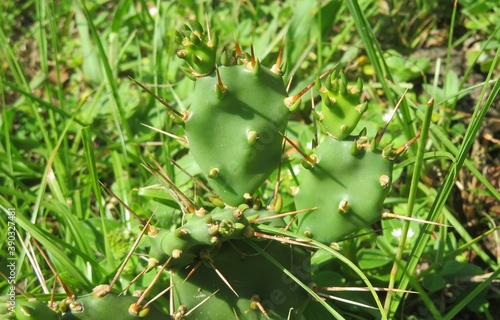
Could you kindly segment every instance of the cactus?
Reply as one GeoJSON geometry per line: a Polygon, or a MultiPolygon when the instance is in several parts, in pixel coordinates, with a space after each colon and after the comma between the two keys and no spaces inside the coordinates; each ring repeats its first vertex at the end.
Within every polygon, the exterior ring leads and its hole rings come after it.
{"type": "Polygon", "coordinates": [[[111,317],[117,317],[124,320],[153,320],[167,317],[153,305],[145,308],[137,304],[138,298],[133,296],[117,295],[116,293],[108,292],[109,289],[107,285],[101,285],[94,288],[92,293],[82,296],[77,299],[71,298],[65,299],[61,304],[61,308],[63,312],[62,319],[65,320],[105,320],[111,317]]]}
{"type": "Polygon", "coordinates": [[[226,209],[222,210],[217,208],[212,213],[201,216],[193,215],[189,217],[189,221],[182,226],[172,231],[164,230],[160,230],[150,237],[152,246],[148,257],[156,261],[153,265],[162,264],[168,261],[167,267],[170,269],[180,268],[193,262],[205,250],[216,246],[221,243],[232,239],[250,237],[253,232],[247,219],[243,212],[246,210],[236,209],[226,209]]]}
{"type": "Polygon", "coordinates": [[[177,37],[184,49],[179,52],[188,52],[195,51],[199,56],[187,59],[190,55],[180,54],[190,66],[191,78],[196,79],[195,89],[192,95],[193,99],[185,125],[186,134],[192,154],[206,176],[212,189],[228,204],[237,206],[250,197],[279,165],[281,158],[282,137],[280,133],[286,130],[290,112],[284,101],[288,96],[278,68],[269,69],[261,65],[258,59],[241,52],[238,46],[235,60],[223,59],[225,64],[217,68],[210,58],[207,62],[203,57],[211,55],[213,43],[205,35],[192,32],[189,37],[177,37]],[[196,51],[191,49],[192,37],[201,46],[196,51]],[[200,70],[201,65],[205,66],[200,70]]]}
{"type": "MultiPolygon", "coordinates": [[[[394,159],[401,152],[390,147],[379,148],[382,132],[369,140],[364,129],[358,136],[351,135],[367,108],[367,102],[361,102],[362,82],[350,88],[343,72],[325,73],[323,85],[316,81],[322,101],[321,109],[313,112],[323,128],[323,141],[303,163],[306,168],[294,199],[289,201],[295,209],[309,212],[297,214],[296,219],[279,215],[272,210],[272,205],[261,211],[261,200],[254,194],[281,164],[283,140],[291,112],[299,102],[300,97],[316,83],[312,83],[297,95],[289,97],[281,76],[281,50],[275,65],[270,68],[262,66],[251,48],[251,54],[243,53],[236,42],[235,52],[225,49],[217,65],[218,37],[204,31],[200,23],[192,22],[175,35],[181,48],[176,54],[188,64],[182,71],[196,83],[190,107],[182,112],[173,111],[173,116],[184,128],[193,157],[201,169],[220,206],[213,209],[210,204],[187,199],[168,178],[169,186],[186,205],[182,225],[168,228],[145,226],[149,237],[148,263],[143,273],[161,265],[161,271],[168,270],[173,284],[170,316],[175,319],[300,319],[309,297],[301,284],[309,284],[311,252],[302,247],[304,241],[278,236],[271,241],[272,236],[259,232],[259,226],[270,225],[284,234],[288,231],[328,244],[337,241],[380,220],[383,203],[391,187],[394,159]],[[293,280],[283,271],[289,271],[297,280],[293,280]],[[197,208],[195,203],[202,203],[204,207],[197,208]]],[[[144,308],[141,298],[117,294],[107,285],[96,287],[94,292],[63,300],[55,311],[39,300],[19,303],[16,319],[106,319],[117,316],[121,319],[160,319],[168,316],[153,305],[144,308]]],[[[279,208],[280,195],[276,191],[274,208],[279,208]]]]}
{"type": "Polygon", "coordinates": [[[392,181],[393,164],[398,152],[387,146],[382,150],[378,148],[385,128],[371,140],[366,135],[366,128],[357,136],[350,135],[367,109],[367,104],[360,101],[362,83],[359,78],[356,86],[348,87],[344,72],[334,73],[326,79],[319,91],[322,99],[322,111],[318,117],[323,125],[326,136],[315,152],[308,157],[308,162],[303,162],[306,171],[295,198],[296,209],[315,208],[311,211],[297,217],[297,232],[326,244],[339,241],[351,233],[369,226],[381,218],[383,202],[389,192],[392,181]]]}
{"type": "MultiPolygon", "coordinates": [[[[176,310],[184,310],[189,313],[191,309],[200,304],[187,319],[250,319],[300,319],[300,315],[308,299],[307,293],[288,277],[277,267],[246,243],[240,241],[230,245],[226,244],[211,255],[205,257],[204,261],[188,279],[189,269],[178,270],[174,275],[174,282],[179,283],[174,288],[175,292],[176,310]],[[221,279],[218,273],[222,274],[228,283],[221,279]]],[[[286,268],[291,271],[305,283],[309,283],[309,272],[310,258],[308,253],[300,247],[291,247],[277,242],[261,241],[256,244],[270,254],[286,268]]]]}
{"type": "Polygon", "coordinates": [[[372,150],[370,141],[364,136],[353,137],[340,141],[328,135],[318,148],[315,154],[317,163],[306,172],[295,199],[296,209],[317,208],[311,212],[298,216],[298,232],[324,243],[329,243],[338,241],[347,235],[370,225],[381,219],[382,204],[389,191],[391,185],[393,161],[389,159],[384,158],[379,150],[372,150]]]}

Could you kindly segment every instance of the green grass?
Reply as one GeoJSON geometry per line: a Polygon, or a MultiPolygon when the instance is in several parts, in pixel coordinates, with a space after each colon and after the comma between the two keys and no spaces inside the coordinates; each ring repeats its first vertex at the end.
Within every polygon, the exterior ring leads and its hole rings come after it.
{"type": "MultiPolygon", "coordinates": [[[[208,200],[205,192],[169,160],[173,159],[193,176],[201,173],[183,144],[143,125],[147,125],[183,137],[183,129],[174,123],[163,106],[133,83],[129,76],[147,86],[179,111],[189,106],[194,83],[181,74],[174,31],[193,18],[203,23],[208,16],[211,29],[220,35],[222,46],[231,42],[235,36],[246,51],[252,43],[264,66],[273,64],[284,39],[287,69],[283,77],[293,95],[329,68],[344,69],[349,79],[363,78],[370,107],[362,123],[373,134],[385,124],[381,116],[394,106],[406,88],[410,88],[383,140],[400,146],[420,133],[420,139],[409,147],[396,169],[397,181],[384,205],[389,211],[441,225],[386,220],[376,225],[377,232],[363,233],[341,242],[339,251],[313,242],[318,251],[313,257],[313,278],[333,285],[367,287],[367,292],[337,291],[331,295],[370,305],[372,309],[330,299],[312,305],[305,311],[304,318],[422,318],[451,319],[460,315],[493,319],[498,312],[498,292],[488,289],[499,280],[499,258],[485,245],[486,241],[499,248],[498,212],[479,203],[472,218],[465,216],[458,204],[456,183],[465,183],[459,172],[467,172],[478,181],[478,190],[467,190],[476,199],[485,194],[499,205],[500,192],[483,172],[472,145],[489,143],[480,137],[490,108],[498,107],[499,44],[498,9],[493,1],[458,1],[458,7],[451,1],[325,1],[220,1],[213,5],[198,1],[61,1],[56,5],[50,1],[8,1],[2,4],[0,38],[0,100],[2,109],[0,136],[0,206],[5,214],[12,207],[16,213],[16,282],[22,292],[47,298],[56,279],[33,243],[35,239],[52,260],[63,281],[78,294],[88,293],[95,285],[110,281],[140,231],[133,215],[102,189],[100,181],[145,221],[155,211],[154,225],[169,228],[181,222],[180,205],[145,166],[157,159],[181,191],[200,202],[208,200]],[[446,54],[439,60],[427,61],[407,57],[420,50],[434,30],[451,36],[439,44],[446,54]],[[452,71],[452,52],[474,37],[480,37],[479,49],[469,51],[462,75],[452,71]],[[474,105],[469,108],[470,117],[461,116],[468,94],[475,88],[481,90],[474,105]],[[391,233],[399,227],[403,231],[399,243],[391,233]],[[434,74],[427,74],[431,61],[439,67],[434,74]],[[462,279],[485,275],[479,283],[462,279]],[[380,292],[374,288],[394,288],[400,291],[380,292]],[[483,80],[472,82],[473,74],[480,74],[483,80]],[[425,104],[434,97],[434,110],[425,104]],[[411,227],[414,237],[405,236],[411,227]],[[430,176],[433,170],[442,176],[430,176]],[[442,304],[441,296],[450,297],[442,304]]],[[[305,148],[313,136],[309,126],[311,98],[306,95],[286,134],[305,148]]],[[[146,264],[139,254],[132,257],[117,285],[124,289],[146,264]]],[[[298,177],[286,172],[280,191],[284,196],[284,211],[294,211],[293,202],[285,191],[298,177]]],[[[148,273],[128,290],[144,289],[155,275],[148,273]]],[[[483,150],[490,159],[498,155],[498,145],[490,144],[483,150]]],[[[8,238],[8,219],[1,218],[0,228],[3,239],[8,238]]],[[[163,274],[164,288],[154,288],[151,297],[168,286],[168,274],[163,274]]],[[[263,227],[262,232],[301,237],[263,227]]],[[[263,187],[261,195],[267,198],[274,185],[263,187]]],[[[6,295],[10,287],[2,280],[0,292],[6,295]]],[[[168,297],[161,297],[159,303],[168,309],[168,297]]],[[[2,247],[2,262],[7,260],[7,248],[2,247]]],[[[144,253],[147,243],[141,243],[136,251],[144,253]]],[[[8,274],[5,263],[1,263],[0,272],[8,274]]]]}

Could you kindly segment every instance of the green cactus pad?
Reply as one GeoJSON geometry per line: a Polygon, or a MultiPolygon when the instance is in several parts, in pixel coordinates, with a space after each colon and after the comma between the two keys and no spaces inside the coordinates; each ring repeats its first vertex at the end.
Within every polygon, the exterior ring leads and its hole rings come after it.
{"type": "Polygon", "coordinates": [[[14,315],[10,318],[6,319],[29,320],[56,320],[61,319],[61,315],[55,311],[49,308],[46,302],[34,299],[24,300],[18,299],[16,302],[15,311],[14,315]]]}
{"type": "Polygon", "coordinates": [[[349,136],[360,120],[362,115],[367,109],[367,103],[361,103],[360,98],[362,88],[362,84],[359,80],[357,87],[348,88],[345,76],[342,72],[338,78],[334,73],[325,80],[325,84],[320,88],[320,94],[322,99],[321,122],[328,133],[341,140],[349,136]]]}
{"type": "Polygon", "coordinates": [[[168,316],[152,305],[146,309],[137,310],[138,314],[133,314],[128,310],[137,302],[138,298],[133,296],[119,295],[112,293],[108,293],[101,297],[93,291],[93,293],[80,297],[76,301],[66,302],[67,309],[63,315],[62,320],[107,320],[111,319],[130,320],[147,320],[168,319],[168,316]]]}
{"type": "Polygon", "coordinates": [[[195,215],[189,216],[189,221],[182,226],[172,231],[166,231],[160,230],[157,236],[150,238],[152,244],[149,257],[158,260],[159,263],[164,263],[170,258],[167,268],[172,269],[183,267],[195,261],[203,250],[214,247],[227,240],[238,238],[243,238],[251,236],[251,231],[250,224],[241,210],[237,209],[223,209],[217,208],[211,213],[201,217],[195,215]],[[250,235],[245,233],[250,231],[250,235]]]}
{"type": "MultiPolygon", "coordinates": [[[[300,315],[308,300],[308,295],[301,287],[263,256],[242,240],[234,240],[229,243],[225,243],[212,259],[214,265],[237,293],[239,297],[229,288],[208,263],[202,264],[191,276],[188,281],[184,281],[191,269],[178,270],[173,276],[173,281],[178,284],[174,287],[174,299],[177,308],[182,305],[188,312],[217,290],[217,293],[195,309],[186,319],[202,319],[206,320],[219,319],[245,319],[250,320],[267,319],[252,300],[258,300],[266,312],[270,319],[300,319],[300,315]]],[[[310,255],[303,248],[279,243],[280,242],[258,241],[257,244],[305,283],[309,282],[310,255]]]]}
{"type": "Polygon", "coordinates": [[[287,94],[281,77],[262,66],[252,71],[242,64],[228,67],[219,67],[220,77],[225,88],[221,89],[215,72],[210,76],[197,79],[192,104],[189,110],[191,114],[185,124],[185,128],[191,152],[207,178],[211,187],[227,204],[237,206],[245,201],[244,194],[252,195],[279,165],[281,159],[282,139],[281,133],[285,131],[290,114],[284,103],[287,94]]]}
{"type": "Polygon", "coordinates": [[[343,142],[327,136],[318,148],[316,154],[319,161],[313,168],[306,171],[299,187],[299,191],[295,198],[295,203],[298,210],[316,207],[317,209],[304,214],[298,214],[298,232],[315,239],[326,244],[340,240],[349,234],[368,226],[380,219],[383,202],[389,191],[391,183],[393,162],[384,158],[378,150],[370,151],[368,140],[365,137],[351,137],[343,142]]]}

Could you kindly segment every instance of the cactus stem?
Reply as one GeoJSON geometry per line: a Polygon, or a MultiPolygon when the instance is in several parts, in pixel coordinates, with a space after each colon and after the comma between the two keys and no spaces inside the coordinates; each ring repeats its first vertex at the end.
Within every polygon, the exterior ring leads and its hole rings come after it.
{"type": "Polygon", "coordinates": [[[316,157],[318,156],[309,156],[291,140],[287,137],[281,133],[280,133],[288,143],[294,147],[307,161],[313,168],[319,161],[320,160],[316,157]]]}
{"type": "Polygon", "coordinates": [[[236,291],[231,285],[229,282],[224,276],[217,268],[213,262],[209,260],[207,260],[210,265],[221,279],[228,287],[238,298],[240,297],[238,293],[236,291]]]}
{"type": "Polygon", "coordinates": [[[265,309],[260,302],[260,298],[259,295],[254,295],[251,297],[250,304],[251,309],[255,310],[259,309],[266,319],[270,319],[265,309]]]}
{"type": "Polygon", "coordinates": [[[165,101],[154,93],[139,82],[136,80],[130,77],[128,78],[132,80],[132,81],[140,87],[150,95],[152,96],[158,101],[165,106],[168,110],[182,119],[182,114],[174,108],[171,106],[165,101]]]}
{"type": "MultiPolygon", "coordinates": [[[[284,101],[285,105],[289,108],[293,105],[311,88],[315,85],[316,81],[317,80],[313,81],[303,89],[297,94],[293,96],[285,98],[284,101]]],[[[325,77],[330,73],[332,69],[329,69],[319,77],[319,79],[323,79],[325,77]]]]}
{"type": "Polygon", "coordinates": [[[276,60],[276,63],[271,67],[271,71],[276,74],[278,75],[282,75],[281,65],[282,61],[283,51],[284,49],[285,39],[283,38],[282,44],[281,44],[278,56],[276,60]]]}
{"type": "Polygon", "coordinates": [[[379,145],[382,138],[387,129],[388,126],[392,120],[396,113],[406,94],[408,90],[408,87],[403,93],[396,105],[385,125],[376,135],[374,139],[375,141],[376,146],[378,146],[379,145]]]}

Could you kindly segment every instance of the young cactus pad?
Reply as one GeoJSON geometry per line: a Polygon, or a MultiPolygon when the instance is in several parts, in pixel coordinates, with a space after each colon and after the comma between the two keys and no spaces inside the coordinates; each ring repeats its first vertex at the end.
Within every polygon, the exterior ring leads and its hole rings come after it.
{"type": "Polygon", "coordinates": [[[217,208],[212,213],[202,216],[193,215],[188,217],[189,221],[182,226],[172,231],[168,230],[160,230],[156,236],[150,238],[151,242],[151,249],[149,255],[149,259],[154,259],[160,264],[168,261],[167,268],[171,269],[180,268],[192,263],[198,258],[202,250],[212,248],[227,240],[238,238],[244,238],[252,236],[252,231],[242,209],[221,209],[217,208]]]}
{"type": "MultiPolygon", "coordinates": [[[[308,300],[308,295],[299,285],[265,257],[244,241],[239,240],[225,243],[220,250],[215,250],[210,258],[211,264],[206,261],[185,281],[191,269],[180,269],[173,276],[173,281],[178,284],[174,287],[174,299],[177,309],[190,314],[185,319],[244,319],[248,320],[273,319],[300,319],[300,315],[308,300]],[[216,271],[214,266],[227,282],[227,284],[216,271]]],[[[310,254],[301,247],[288,245],[273,241],[260,241],[246,240],[255,243],[287,269],[300,279],[303,283],[308,284],[309,280],[310,254]]]]}
{"type": "Polygon", "coordinates": [[[362,83],[359,79],[356,87],[348,87],[346,78],[342,70],[338,77],[336,71],[326,78],[324,84],[320,89],[320,93],[322,100],[320,120],[328,133],[341,140],[349,136],[358,123],[362,115],[367,109],[367,103],[361,103],[360,99],[362,87],[362,83]]]}
{"type": "Polygon", "coordinates": [[[299,191],[295,198],[295,203],[298,210],[316,207],[316,209],[304,214],[298,214],[298,233],[303,234],[326,244],[340,240],[349,234],[362,228],[367,227],[381,218],[382,205],[390,189],[392,176],[393,161],[384,158],[379,150],[371,151],[369,140],[365,136],[355,137],[340,141],[329,136],[328,135],[318,148],[316,154],[319,160],[317,164],[306,172],[299,187],[299,191]]]}
{"type": "Polygon", "coordinates": [[[216,71],[209,76],[197,79],[192,104],[189,110],[190,116],[185,125],[185,130],[193,156],[206,176],[212,189],[228,204],[237,206],[245,201],[245,196],[252,195],[278,166],[281,160],[282,138],[280,132],[285,132],[290,112],[283,102],[287,95],[281,76],[256,63],[252,71],[245,65],[237,65],[218,68],[223,86],[222,89],[216,71]]]}

